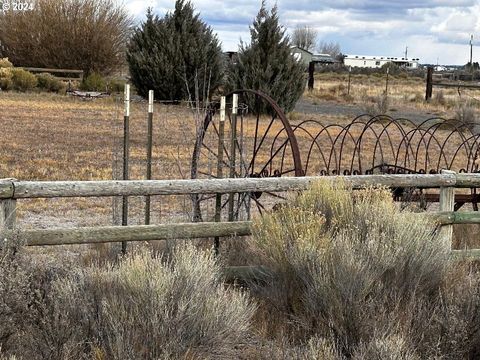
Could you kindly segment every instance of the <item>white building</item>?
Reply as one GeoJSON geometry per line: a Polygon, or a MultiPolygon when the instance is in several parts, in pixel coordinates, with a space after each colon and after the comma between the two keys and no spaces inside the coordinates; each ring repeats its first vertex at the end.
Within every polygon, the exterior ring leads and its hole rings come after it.
{"type": "Polygon", "coordinates": [[[344,65],[353,67],[374,68],[379,68],[386,64],[390,62],[395,64],[401,67],[410,68],[414,69],[419,67],[419,59],[417,58],[390,57],[386,56],[373,56],[351,55],[345,55],[344,60],[344,65]]]}

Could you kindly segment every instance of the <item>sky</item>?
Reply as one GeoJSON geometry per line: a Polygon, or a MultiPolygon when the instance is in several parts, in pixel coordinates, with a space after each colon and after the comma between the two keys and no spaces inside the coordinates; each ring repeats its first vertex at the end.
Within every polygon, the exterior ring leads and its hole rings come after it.
{"type": "MultiPolygon", "coordinates": [[[[272,7],[276,3],[278,7],[280,22],[290,33],[298,26],[308,26],[317,30],[319,41],[338,42],[343,54],[366,55],[403,56],[408,46],[408,57],[419,58],[421,63],[463,65],[469,61],[470,53],[470,35],[474,34],[473,47],[473,61],[480,61],[480,0],[405,0],[401,1],[377,0],[310,0],[267,0],[267,6],[272,7]]],[[[247,44],[250,39],[249,28],[260,7],[261,0],[191,0],[192,3],[204,21],[209,24],[218,35],[224,51],[236,51],[241,38],[247,44]]],[[[162,16],[174,8],[175,0],[125,0],[127,8],[139,23],[144,19],[147,7],[152,7],[155,14],[162,16]]]]}

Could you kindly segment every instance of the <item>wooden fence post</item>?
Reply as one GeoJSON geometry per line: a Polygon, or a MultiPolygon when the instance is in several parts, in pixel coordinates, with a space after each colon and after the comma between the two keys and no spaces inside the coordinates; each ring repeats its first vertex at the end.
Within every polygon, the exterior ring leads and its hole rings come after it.
{"type": "Polygon", "coordinates": [[[385,92],[385,96],[388,96],[388,92],[389,76],[389,67],[387,67],[386,72],[386,81],[385,92]]]}
{"type": "MultiPolygon", "coordinates": [[[[447,212],[454,212],[455,194],[455,185],[451,186],[444,186],[440,188],[439,210],[447,212]]],[[[439,232],[440,238],[450,245],[452,244],[453,232],[453,223],[448,225],[442,225],[439,232]]],[[[456,173],[454,171],[446,170],[442,170],[440,174],[451,174],[455,175],[456,173]]]]}
{"type": "Polygon", "coordinates": [[[312,60],[309,64],[309,68],[308,69],[309,73],[308,82],[308,90],[310,90],[310,91],[314,89],[314,80],[315,64],[312,60]]]}
{"type": "Polygon", "coordinates": [[[13,197],[13,192],[14,192],[13,182],[16,179],[2,179],[0,182],[5,183],[9,183],[8,191],[8,195],[13,198],[6,198],[0,199],[0,231],[8,229],[14,229],[16,222],[16,201],[13,197]]]}
{"type": "Polygon", "coordinates": [[[434,68],[430,66],[427,69],[426,87],[426,91],[425,100],[427,101],[432,98],[433,86],[433,72],[434,68]]]}
{"type": "Polygon", "coordinates": [[[16,199],[2,199],[0,202],[0,230],[7,229],[14,229],[16,222],[16,199]]]}
{"type": "Polygon", "coordinates": [[[348,72],[348,80],[347,95],[350,95],[351,81],[351,72],[352,68],[350,65],[348,72]]]}

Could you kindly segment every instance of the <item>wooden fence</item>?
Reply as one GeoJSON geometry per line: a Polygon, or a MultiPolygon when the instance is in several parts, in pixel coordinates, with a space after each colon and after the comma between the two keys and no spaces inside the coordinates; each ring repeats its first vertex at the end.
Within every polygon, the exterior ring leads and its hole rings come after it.
{"type": "Polygon", "coordinates": [[[474,89],[480,89],[480,84],[472,82],[472,80],[468,83],[463,82],[459,81],[453,82],[445,82],[441,80],[435,80],[434,67],[428,67],[427,70],[426,82],[426,86],[425,101],[431,99],[433,94],[433,87],[456,88],[459,92],[461,88],[474,89]]]}
{"type": "Polygon", "coordinates": [[[59,79],[65,81],[79,81],[81,82],[83,80],[84,72],[83,70],[61,69],[42,68],[28,67],[23,67],[24,70],[35,73],[49,73],[56,76],[59,79]],[[57,74],[68,75],[73,75],[71,76],[57,76],[57,74]]]}
{"type": "MultiPolygon", "coordinates": [[[[83,227],[73,228],[34,229],[24,230],[15,228],[16,218],[16,202],[22,199],[43,198],[135,196],[162,195],[219,194],[268,191],[272,192],[295,191],[304,190],[317,181],[337,181],[339,177],[324,177],[247,178],[191,180],[70,181],[20,181],[13,179],[0,179],[0,235],[5,239],[17,232],[28,246],[96,243],[176,239],[186,239],[216,237],[243,236],[251,233],[251,222],[246,221],[207,223],[184,223],[152,225],[83,227]]],[[[480,212],[454,212],[455,188],[480,188],[480,174],[457,173],[444,170],[441,174],[429,175],[388,175],[342,176],[341,178],[354,189],[369,186],[432,188],[440,188],[440,212],[422,213],[441,226],[441,236],[448,240],[452,238],[453,224],[480,224],[480,212]]],[[[479,251],[469,250],[467,254],[476,255],[479,251]]]]}

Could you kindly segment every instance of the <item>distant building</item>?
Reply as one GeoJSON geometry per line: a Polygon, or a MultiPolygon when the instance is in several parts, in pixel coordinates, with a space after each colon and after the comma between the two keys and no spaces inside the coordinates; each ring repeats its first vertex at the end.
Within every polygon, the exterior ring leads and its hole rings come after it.
{"type": "Polygon", "coordinates": [[[228,51],[223,53],[225,59],[227,63],[237,64],[238,62],[238,52],[234,51],[228,51]]]}
{"type": "Polygon", "coordinates": [[[315,62],[317,64],[323,64],[327,65],[339,63],[339,61],[335,59],[329,54],[314,54],[309,51],[296,46],[291,48],[291,53],[297,61],[302,63],[307,67],[311,61],[315,62]]]}
{"type": "Polygon", "coordinates": [[[417,58],[390,57],[386,56],[372,56],[350,55],[344,55],[344,65],[353,67],[374,68],[379,68],[388,63],[393,63],[401,67],[409,68],[414,69],[419,67],[419,59],[417,58]]]}

